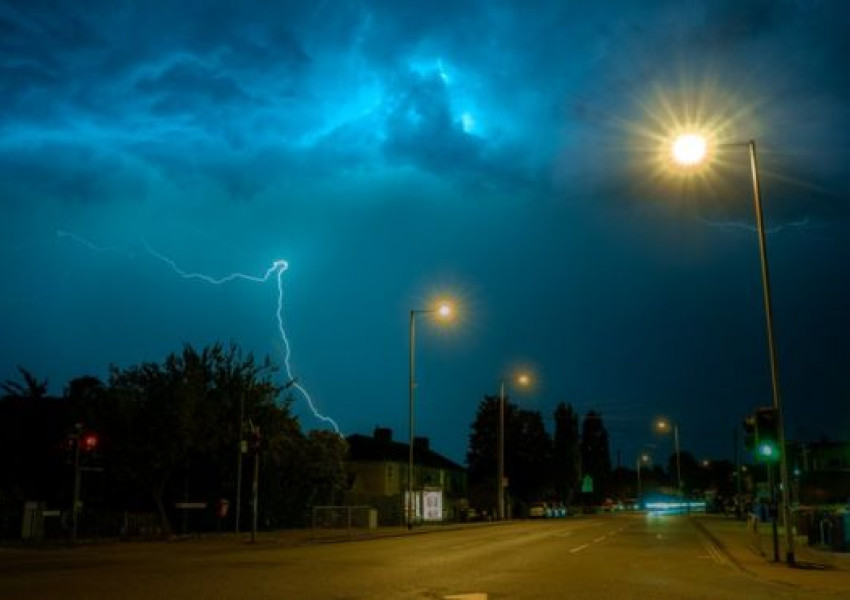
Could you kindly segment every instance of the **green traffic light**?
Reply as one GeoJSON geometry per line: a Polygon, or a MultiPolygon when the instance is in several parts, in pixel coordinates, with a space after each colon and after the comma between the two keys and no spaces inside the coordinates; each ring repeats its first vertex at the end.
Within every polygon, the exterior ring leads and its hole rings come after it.
{"type": "Polygon", "coordinates": [[[758,452],[759,456],[764,460],[777,460],[779,457],[779,453],[777,447],[772,443],[763,443],[759,445],[758,452]]]}

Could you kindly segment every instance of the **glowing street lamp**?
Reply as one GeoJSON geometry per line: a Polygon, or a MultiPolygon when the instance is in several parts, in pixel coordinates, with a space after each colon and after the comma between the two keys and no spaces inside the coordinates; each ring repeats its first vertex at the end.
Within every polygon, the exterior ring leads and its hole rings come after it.
{"type": "Polygon", "coordinates": [[[531,376],[526,373],[520,373],[510,379],[503,377],[500,380],[499,409],[499,415],[497,461],[497,492],[498,514],[499,520],[505,520],[505,498],[504,494],[505,486],[505,476],[504,472],[505,460],[504,456],[505,444],[505,425],[504,420],[505,398],[506,388],[511,380],[521,387],[528,387],[531,383],[531,376]]]}
{"type": "Polygon", "coordinates": [[[435,315],[440,321],[447,321],[453,317],[454,313],[452,304],[446,301],[441,301],[435,308],[423,309],[414,309],[410,311],[409,320],[409,449],[407,515],[408,530],[412,528],[413,520],[413,475],[414,471],[413,464],[415,392],[416,383],[415,378],[415,318],[420,315],[435,315]]]}
{"type": "MultiPolygon", "coordinates": [[[[752,182],[754,208],[761,266],[761,276],[766,324],[773,402],[777,417],[777,440],[780,452],[780,477],[787,552],[786,559],[789,566],[795,566],[794,539],[791,525],[790,490],[785,443],[784,413],[779,384],[777,353],[773,325],[773,314],[765,231],[759,178],[756,143],[753,139],[745,142],[722,143],[717,145],[718,149],[746,148],[748,152],[752,182]]],[[[707,159],[708,155],[706,138],[698,134],[685,134],[674,141],[672,148],[672,158],[682,166],[695,166],[707,159]],[[698,150],[700,146],[703,150],[700,154],[698,150]]]]}
{"type": "Polygon", "coordinates": [[[659,433],[666,434],[672,430],[674,437],[674,448],[676,460],[677,476],[677,489],[680,495],[682,492],[681,468],[680,457],[680,452],[678,426],[663,418],[658,418],[655,425],[656,429],[659,433]]]}
{"type": "Polygon", "coordinates": [[[707,154],[707,142],[705,138],[698,134],[685,134],[680,136],[674,141],[672,149],[674,159],[680,164],[686,166],[696,165],[703,161],[707,154]]]}

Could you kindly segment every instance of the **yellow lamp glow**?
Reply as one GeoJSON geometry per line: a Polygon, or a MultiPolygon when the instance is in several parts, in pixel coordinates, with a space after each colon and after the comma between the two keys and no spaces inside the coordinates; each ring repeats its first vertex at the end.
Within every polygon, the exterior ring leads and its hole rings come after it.
{"type": "Polygon", "coordinates": [[[707,154],[707,144],[706,140],[703,136],[696,134],[685,134],[680,136],[674,141],[672,149],[673,157],[676,162],[685,166],[692,166],[698,164],[704,160],[707,154]]]}

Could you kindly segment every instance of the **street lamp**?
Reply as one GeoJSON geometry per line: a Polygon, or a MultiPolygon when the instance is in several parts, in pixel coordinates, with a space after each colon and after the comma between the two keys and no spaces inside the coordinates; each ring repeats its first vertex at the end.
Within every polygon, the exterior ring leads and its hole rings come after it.
{"type": "MultiPolygon", "coordinates": [[[[773,314],[765,231],[759,178],[756,143],[753,139],[745,142],[722,143],[717,145],[718,149],[746,148],[748,152],[752,182],[754,208],[758,240],[764,305],[773,402],[777,417],[777,434],[780,453],[780,477],[787,552],[786,559],[789,566],[795,566],[794,541],[791,520],[789,479],[786,453],[783,405],[779,387],[778,364],[773,325],[773,314]]],[[[680,164],[687,166],[696,165],[708,158],[707,145],[704,137],[697,134],[689,134],[677,138],[673,145],[673,158],[680,164]],[[697,153],[689,154],[680,150],[685,147],[693,147],[701,141],[703,152],[696,158],[697,153]],[[692,141],[684,141],[686,137],[692,141]]]]}
{"type": "MultiPolygon", "coordinates": [[[[506,388],[510,379],[503,377],[500,380],[499,405],[498,442],[497,455],[497,479],[496,483],[497,489],[498,516],[499,520],[505,520],[505,500],[504,493],[505,485],[504,481],[505,477],[504,471],[505,461],[504,453],[505,447],[505,425],[504,421],[506,388]]],[[[531,385],[531,376],[526,373],[521,373],[512,378],[516,384],[525,387],[531,385]]]]}
{"type": "Polygon", "coordinates": [[[661,433],[669,433],[672,429],[674,437],[674,448],[676,461],[677,479],[677,489],[680,495],[682,494],[681,465],[678,426],[665,419],[661,418],[656,421],[656,430],[661,433]]]}
{"type": "Polygon", "coordinates": [[[439,319],[444,321],[452,318],[454,312],[451,304],[443,300],[435,308],[425,309],[414,309],[410,311],[409,320],[409,455],[407,497],[407,521],[408,529],[412,529],[413,519],[413,456],[414,434],[415,380],[415,329],[416,317],[420,315],[435,315],[439,319]]]}

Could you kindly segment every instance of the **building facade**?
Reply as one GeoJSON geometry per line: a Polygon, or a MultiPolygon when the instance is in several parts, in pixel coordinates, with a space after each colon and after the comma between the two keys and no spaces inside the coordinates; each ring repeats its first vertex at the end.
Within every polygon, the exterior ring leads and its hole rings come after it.
{"type": "MultiPolygon", "coordinates": [[[[377,427],[371,436],[355,434],[348,437],[349,455],[347,462],[348,483],[347,500],[348,505],[372,506],[378,510],[379,522],[384,525],[398,525],[406,522],[407,492],[409,477],[409,444],[392,440],[392,429],[377,427]]],[[[460,465],[433,451],[427,438],[414,438],[413,454],[414,521],[427,520],[452,521],[460,519],[467,506],[467,471],[460,465]]]]}

